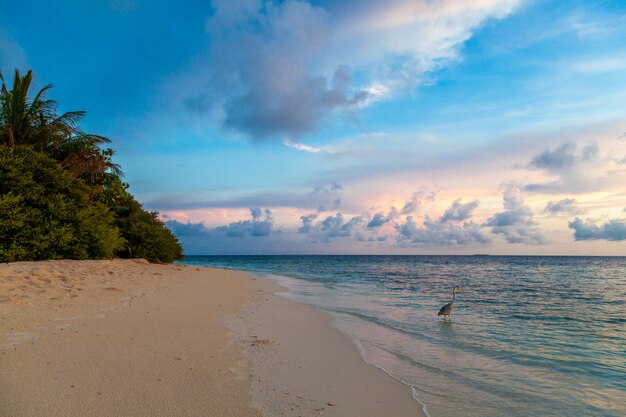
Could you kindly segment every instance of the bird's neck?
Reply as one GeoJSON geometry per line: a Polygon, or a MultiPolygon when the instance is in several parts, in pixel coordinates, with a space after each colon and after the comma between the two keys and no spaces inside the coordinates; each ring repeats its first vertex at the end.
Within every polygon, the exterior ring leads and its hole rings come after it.
{"type": "Polygon", "coordinates": [[[450,303],[454,303],[455,299],[456,292],[454,291],[453,290],[453,295],[452,302],[450,303]]]}

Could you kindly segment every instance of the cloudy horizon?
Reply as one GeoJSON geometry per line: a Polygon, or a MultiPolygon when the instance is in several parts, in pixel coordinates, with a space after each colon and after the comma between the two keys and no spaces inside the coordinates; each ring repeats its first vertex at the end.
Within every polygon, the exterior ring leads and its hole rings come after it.
{"type": "Polygon", "coordinates": [[[110,137],[133,193],[149,210],[156,210],[181,241],[187,254],[423,254],[626,255],[626,5],[613,2],[510,0],[453,1],[398,0],[304,1],[218,0],[192,3],[185,9],[167,1],[114,0],[82,4],[68,0],[45,6],[27,1],[0,6],[0,69],[7,79],[14,69],[34,69],[38,87],[54,82],[50,95],[65,110],[86,109],[85,130],[110,137]],[[28,28],[35,25],[50,36],[45,43],[28,28]]]}

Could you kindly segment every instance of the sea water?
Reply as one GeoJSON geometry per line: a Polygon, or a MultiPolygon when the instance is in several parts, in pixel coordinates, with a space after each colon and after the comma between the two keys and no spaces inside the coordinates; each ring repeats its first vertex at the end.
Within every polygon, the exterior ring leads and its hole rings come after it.
{"type": "Polygon", "coordinates": [[[326,310],[336,317],[336,326],[352,337],[365,360],[407,385],[426,416],[626,416],[626,257],[503,257],[481,256],[190,256],[185,259],[186,264],[245,270],[270,278],[287,288],[286,298],[326,310]],[[451,301],[453,286],[460,286],[451,321],[445,321],[436,314],[440,307],[451,301]]]}

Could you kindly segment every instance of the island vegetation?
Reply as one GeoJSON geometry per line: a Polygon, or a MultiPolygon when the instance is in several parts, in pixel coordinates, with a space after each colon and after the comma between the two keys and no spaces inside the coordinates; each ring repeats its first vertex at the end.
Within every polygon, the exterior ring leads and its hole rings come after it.
{"type": "Polygon", "coordinates": [[[47,85],[31,97],[32,70],[23,75],[16,69],[10,90],[1,73],[0,112],[0,262],[54,259],[73,259],[144,258],[152,262],[170,262],[183,258],[183,251],[176,237],[166,228],[156,212],[149,212],[128,192],[128,184],[124,182],[121,167],[112,161],[113,151],[105,146],[111,142],[107,137],[82,132],[79,123],[85,112],[75,111],[58,114],[56,102],[46,96],[53,85],[47,85]]]}

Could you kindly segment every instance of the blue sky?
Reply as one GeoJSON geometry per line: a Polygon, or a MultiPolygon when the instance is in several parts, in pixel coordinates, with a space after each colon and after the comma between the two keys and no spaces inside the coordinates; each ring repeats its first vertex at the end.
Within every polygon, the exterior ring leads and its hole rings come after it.
{"type": "Polygon", "coordinates": [[[453,253],[626,255],[626,3],[620,1],[483,0],[479,1],[371,0],[336,2],[230,0],[180,2],[125,0],[40,2],[27,0],[0,4],[0,68],[7,77],[15,68],[34,70],[39,87],[53,82],[52,96],[63,110],[87,109],[84,129],[110,137],[132,191],[147,208],[159,211],[190,254],[229,253],[453,253]]]}

